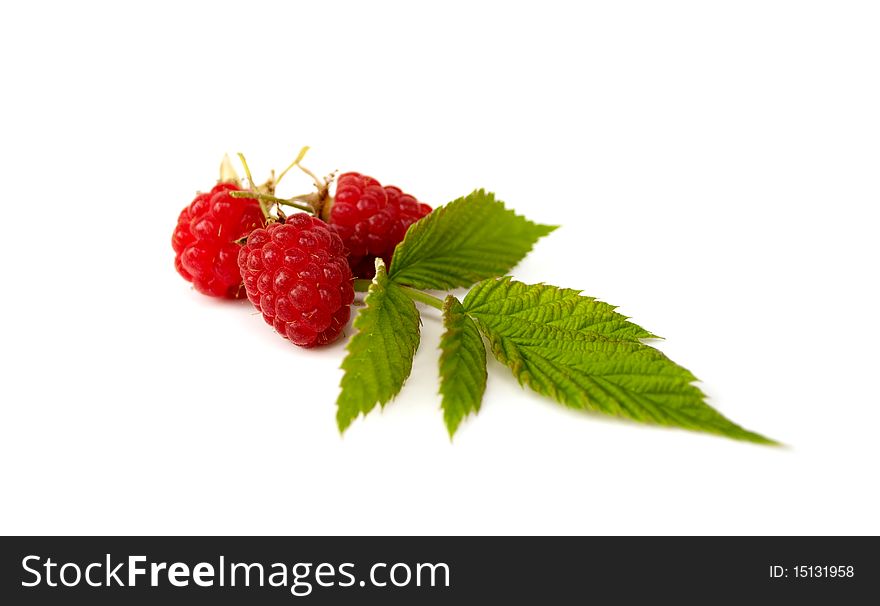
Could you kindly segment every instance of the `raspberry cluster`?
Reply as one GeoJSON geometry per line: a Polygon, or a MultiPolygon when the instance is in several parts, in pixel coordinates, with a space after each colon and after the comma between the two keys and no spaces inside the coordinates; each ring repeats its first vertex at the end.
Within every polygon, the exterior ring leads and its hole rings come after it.
{"type": "Polygon", "coordinates": [[[332,342],[340,335],[350,316],[350,308],[354,295],[351,272],[345,258],[342,240],[323,221],[305,214],[295,214],[283,223],[271,223],[266,228],[253,231],[237,255],[238,263],[248,297],[270,325],[282,336],[301,347],[312,347],[332,342]]]}
{"type": "MultiPolygon", "coordinates": [[[[393,251],[411,225],[430,212],[432,208],[394,186],[382,186],[375,178],[349,171],[338,178],[335,197],[329,196],[329,183],[300,166],[314,180],[319,192],[286,200],[273,196],[277,182],[274,178],[256,188],[243,156],[242,162],[252,187],[239,197],[230,194],[243,191],[236,173],[227,156],[221,165],[221,182],[209,192],[200,194],[181,211],[172,238],[176,270],[202,294],[233,299],[247,297],[275,331],[295,344],[306,348],[327,344],[338,338],[349,320],[354,295],[353,278],[373,278],[377,256],[390,263],[393,251]],[[280,210],[285,204],[307,212],[286,217],[280,210]]],[[[290,167],[298,165],[306,149],[290,167]]]]}
{"type": "Polygon", "coordinates": [[[341,174],[337,180],[336,195],[325,204],[321,214],[334,231],[339,234],[346,248],[350,266],[357,277],[372,277],[374,270],[374,259],[381,256],[389,265],[395,246],[402,241],[408,227],[433,210],[429,205],[421,203],[414,197],[393,186],[382,186],[376,179],[354,172],[341,174]]]}
{"type": "Polygon", "coordinates": [[[175,267],[182,277],[191,282],[198,292],[210,296],[234,299],[245,295],[237,263],[239,247],[236,241],[246,236],[253,230],[264,225],[265,221],[257,200],[248,198],[232,198],[228,192],[242,189],[233,183],[219,183],[210,192],[197,195],[190,205],[182,210],[172,237],[172,244],[175,254],[175,267]]]}

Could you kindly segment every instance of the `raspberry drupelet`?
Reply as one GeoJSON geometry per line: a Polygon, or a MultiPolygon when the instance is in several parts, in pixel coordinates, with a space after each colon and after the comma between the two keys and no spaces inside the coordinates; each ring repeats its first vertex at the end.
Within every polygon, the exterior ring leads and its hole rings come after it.
{"type": "Polygon", "coordinates": [[[172,237],[172,245],[175,252],[175,267],[181,276],[191,282],[198,292],[210,296],[234,299],[243,297],[242,279],[238,270],[237,259],[241,246],[236,242],[254,229],[264,225],[265,221],[257,200],[248,198],[234,198],[229,195],[229,191],[239,191],[240,187],[230,182],[221,182],[209,192],[198,194],[190,205],[182,210],[172,237]]]}
{"type": "Polygon", "coordinates": [[[306,214],[295,214],[282,223],[271,223],[265,228],[257,229],[248,235],[247,241],[238,254],[238,266],[249,299],[262,314],[265,321],[274,327],[278,333],[297,345],[307,348],[327,344],[339,338],[350,317],[350,306],[354,297],[351,272],[347,263],[342,240],[323,222],[306,214]]]}

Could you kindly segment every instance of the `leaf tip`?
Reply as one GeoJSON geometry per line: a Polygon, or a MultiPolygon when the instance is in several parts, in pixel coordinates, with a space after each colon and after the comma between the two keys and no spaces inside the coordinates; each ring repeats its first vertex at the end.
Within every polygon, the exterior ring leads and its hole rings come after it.
{"type": "Polygon", "coordinates": [[[451,444],[453,441],[453,439],[463,419],[462,417],[457,417],[451,414],[450,415],[448,411],[444,411],[444,422],[446,427],[450,442],[451,444]]]}
{"type": "Polygon", "coordinates": [[[337,399],[336,421],[340,435],[343,435],[347,429],[357,417],[357,413],[353,416],[350,410],[343,406],[342,394],[340,394],[340,398],[337,399]]]}
{"type": "Polygon", "coordinates": [[[773,439],[748,430],[744,430],[743,439],[759,445],[777,448],[786,449],[790,448],[788,445],[773,439]]]}

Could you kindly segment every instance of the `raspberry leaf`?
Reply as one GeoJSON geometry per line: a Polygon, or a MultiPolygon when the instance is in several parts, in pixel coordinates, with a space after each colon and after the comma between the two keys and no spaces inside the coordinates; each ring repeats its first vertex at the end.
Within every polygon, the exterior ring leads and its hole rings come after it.
{"type": "Polygon", "coordinates": [[[615,311],[616,307],[587,296],[581,296],[580,291],[541,284],[529,285],[505,277],[500,279],[488,279],[474,286],[467,295],[464,304],[468,313],[500,318],[520,332],[527,333],[532,327],[541,326],[552,327],[599,335],[619,340],[637,341],[641,339],[659,338],[631,321],[626,317],[615,311]]]}
{"type": "Polygon", "coordinates": [[[440,343],[441,355],[439,360],[441,404],[450,438],[452,438],[462,420],[470,413],[477,413],[486,387],[487,375],[485,346],[474,321],[466,315],[460,302],[450,294],[444,302],[443,315],[445,330],[440,343]]]}
{"type": "Polygon", "coordinates": [[[364,305],[352,325],[357,331],[347,346],[347,354],[341,366],[345,372],[341,381],[341,391],[337,400],[337,422],[341,433],[362,413],[366,416],[377,404],[384,405],[397,395],[411,372],[412,361],[420,340],[420,318],[414,303],[399,286],[388,280],[384,264],[381,259],[376,259],[376,275],[369,288],[364,305]]]}
{"type": "Polygon", "coordinates": [[[573,292],[544,285],[526,285],[504,279],[486,281],[473,288],[463,302],[464,309],[489,341],[493,356],[510,368],[520,383],[571,407],[609,414],[647,423],[680,427],[758,443],[773,444],[772,440],[738,426],[706,404],[704,394],[694,384],[696,377],[655,349],[640,342],[646,332],[612,311],[589,297],[572,297],[573,292]],[[598,311],[594,315],[589,312],[594,306],[598,311]]]}
{"type": "Polygon", "coordinates": [[[481,189],[437,209],[411,226],[404,239],[395,250],[389,272],[390,279],[397,283],[425,289],[450,289],[469,286],[481,280],[506,274],[529,252],[537,240],[553,231],[556,227],[534,223],[506,208],[502,202],[495,199],[494,194],[481,189]]]}

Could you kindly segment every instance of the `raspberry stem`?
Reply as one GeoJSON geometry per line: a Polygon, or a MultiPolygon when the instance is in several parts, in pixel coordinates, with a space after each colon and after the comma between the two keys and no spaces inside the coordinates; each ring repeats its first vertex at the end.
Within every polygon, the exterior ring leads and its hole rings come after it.
{"type": "Polygon", "coordinates": [[[275,185],[277,185],[287,173],[287,172],[296,165],[297,167],[311,147],[305,145],[299,152],[296,158],[288,167],[284,169],[275,181],[275,185]]]}
{"type": "Polygon", "coordinates": [[[312,213],[317,217],[319,213],[318,209],[321,202],[321,195],[317,192],[313,192],[313,193],[295,196],[285,199],[280,200],[278,204],[301,208],[297,203],[303,203],[307,205],[312,213]]]}
{"type": "Polygon", "coordinates": [[[414,301],[420,302],[428,305],[442,311],[444,306],[443,300],[411,287],[401,285],[400,287],[408,297],[414,301]]]}
{"type": "Polygon", "coordinates": [[[327,185],[325,181],[321,179],[310,170],[301,165],[297,164],[297,167],[314,181],[315,186],[320,190],[324,189],[327,185]]]}
{"type": "Polygon", "coordinates": [[[305,204],[299,204],[291,200],[282,199],[272,195],[258,192],[248,191],[230,191],[229,196],[236,198],[254,198],[261,202],[270,202],[274,204],[286,205],[309,213],[315,215],[314,209],[311,205],[305,204]]]}
{"type": "MultiPolygon", "coordinates": [[[[423,303],[442,311],[445,303],[440,299],[417,289],[408,286],[398,285],[411,300],[423,303]]],[[[372,281],[367,279],[355,279],[353,282],[353,289],[357,292],[367,292],[372,281]]]]}
{"type": "Polygon", "coordinates": [[[335,177],[336,171],[321,179],[310,170],[302,165],[301,162],[311,147],[305,145],[299,152],[295,160],[281,172],[278,178],[274,180],[273,186],[277,186],[284,176],[294,167],[298,168],[313,180],[315,186],[318,191],[313,193],[296,196],[283,200],[276,201],[275,204],[283,204],[311,212],[314,216],[326,219],[322,213],[329,198],[329,188],[335,177]],[[295,202],[304,202],[311,206],[308,210],[299,206],[295,202]]]}
{"type": "MultiPolygon", "coordinates": [[[[256,190],[257,186],[253,178],[246,160],[243,153],[239,152],[237,155],[241,162],[247,178],[249,187],[253,190],[256,190]]],[[[249,193],[252,195],[245,197],[254,197],[258,200],[261,211],[267,221],[272,221],[273,218],[269,212],[269,208],[258,192],[254,191],[249,193]]],[[[237,198],[242,196],[233,196],[237,198]]]]}

